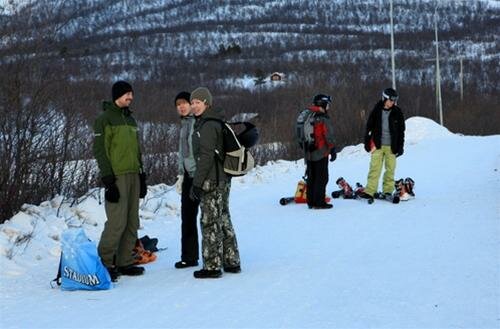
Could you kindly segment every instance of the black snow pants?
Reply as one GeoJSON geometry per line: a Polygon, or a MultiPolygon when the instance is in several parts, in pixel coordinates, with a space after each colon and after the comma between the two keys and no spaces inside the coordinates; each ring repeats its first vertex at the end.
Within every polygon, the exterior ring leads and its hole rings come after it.
{"type": "Polygon", "coordinates": [[[198,261],[199,257],[199,245],[198,241],[197,218],[199,207],[199,201],[194,201],[188,196],[193,183],[193,178],[185,171],[182,185],[181,204],[181,221],[182,219],[181,230],[182,234],[181,241],[181,260],[187,262],[198,261]]]}
{"type": "Polygon", "coordinates": [[[313,207],[320,206],[325,204],[325,199],[326,187],[329,178],[328,173],[328,157],[325,157],[320,160],[316,161],[307,161],[307,202],[309,207],[313,207]]]}

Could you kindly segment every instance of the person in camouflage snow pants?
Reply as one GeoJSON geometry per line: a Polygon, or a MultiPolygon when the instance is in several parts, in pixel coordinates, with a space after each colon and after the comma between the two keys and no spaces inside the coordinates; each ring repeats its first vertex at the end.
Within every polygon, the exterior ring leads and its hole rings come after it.
{"type": "Polygon", "coordinates": [[[202,254],[204,262],[204,267],[208,270],[220,270],[223,266],[226,270],[229,268],[239,267],[240,261],[238,248],[235,233],[231,221],[228,204],[230,188],[230,181],[223,186],[218,187],[213,191],[202,196],[201,201],[202,214],[201,219],[202,243],[202,254]]]}
{"type": "Polygon", "coordinates": [[[231,184],[231,178],[224,173],[223,165],[218,155],[224,153],[223,144],[222,123],[224,119],[224,113],[222,109],[212,107],[212,95],[207,88],[200,87],[193,91],[190,98],[192,110],[196,118],[192,140],[193,152],[196,163],[196,168],[190,192],[190,199],[195,200],[200,200],[203,268],[193,273],[194,277],[198,279],[209,278],[218,278],[222,276],[222,272],[237,273],[241,272],[240,258],[235,233],[233,228],[229,211],[229,196],[231,184]]]}

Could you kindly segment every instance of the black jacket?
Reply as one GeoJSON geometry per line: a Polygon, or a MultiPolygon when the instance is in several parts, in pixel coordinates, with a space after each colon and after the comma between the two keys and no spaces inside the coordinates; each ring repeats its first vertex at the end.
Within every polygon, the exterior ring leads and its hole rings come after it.
{"type": "Polygon", "coordinates": [[[225,183],[228,179],[223,169],[223,165],[217,162],[216,153],[216,149],[219,154],[223,154],[223,145],[222,126],[220,122],[215,120],[209,120],[211,119],[224,120],[224,112],[222,109],[209,107],[202,115],[196,119],[192,139],[193,154],[196,162],[196,169],[193,181],[193,186],[200,187],[206,192],[211,190],[215,187],[225,183]]]}
{"type": "MultiPolygon", "coordinates": [[[[395,105],[390,109],[389,120],[389,126],[391,138],[391,151],[397,156],[403,155],[404,149],[405,119],[400,108],[395,105]]],[[[371,112],[367,122],[364,140],[364,144],[366,152],[370,152],[370,141],[372,138],[377,149],[381,149],[382,121],[383,101],[379,101],[371,112]]]]}

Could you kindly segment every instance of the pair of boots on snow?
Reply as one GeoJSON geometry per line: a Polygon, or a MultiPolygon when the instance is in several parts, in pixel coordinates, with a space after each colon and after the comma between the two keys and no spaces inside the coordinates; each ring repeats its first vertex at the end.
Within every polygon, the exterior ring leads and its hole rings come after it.
{"type": "Polygon", "coordinates": [[[388,193],[376,192],[374,196],[365,193],[364,188],[358,181],[354,189],[351,186],[343,177],[339,177],[336,182],[340,189],[340,190],[332,192],[332,197],[335,198],[355,199],[357,198],[372,199],[374,198],[379,199],[383,199],[392,200],[397,198],[397,200],[406,201],[410,199],[415,197],[414,188],[415,183],[413,179],[409,177],[404,179],[400,179],[395,181],[395,189],[394,193],[388,193]]]}

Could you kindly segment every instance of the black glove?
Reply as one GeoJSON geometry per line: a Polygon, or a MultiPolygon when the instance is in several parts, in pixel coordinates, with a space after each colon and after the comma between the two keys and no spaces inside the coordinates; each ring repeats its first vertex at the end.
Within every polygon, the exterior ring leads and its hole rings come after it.
{"type": "Polygon", "coordinates": [[[101,178],[102,181],[105,187],[105,200],[111,203],[116,203],[119,201],[120,195],[119,191],[115,183],[116,179],[114,175],[108,175],[110,176],[105,176],[101,178]]]}
{"type": "Polygon", "coordinates": [[[402,155],[403,155],[404,152],[403,149],[400,149],[396,155],[396,157],[398,157],[402,155]]]}
{"type": "Polygon", "coordinates": [[[140,184],[140,191],[139,196],[140,198],[144,198],[146,196],[147,192],[146,175],[145,173],[141,173],[139,174],[140,184]]]}
{"type": "Polygon", "coordinates": [[[330,151],[330,162],[331,162],[335,161],[337,157],[336,148],[334,147],[332,147],[330,151]]]}
{"type": "Polygon", "coordinates": [[[194,201],[200,201],[202,196],[203,192],[202,188],[198,187],[193,185],[190,190],[189,195],[190,199],[194,201]]]}

